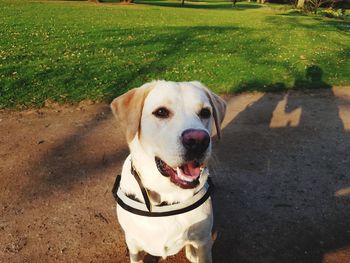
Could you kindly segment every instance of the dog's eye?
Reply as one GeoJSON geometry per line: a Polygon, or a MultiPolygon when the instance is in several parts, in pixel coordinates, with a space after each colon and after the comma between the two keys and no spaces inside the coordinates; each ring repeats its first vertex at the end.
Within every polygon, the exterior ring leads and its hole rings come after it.
{"type": "Polygon", "coordinates": [[[211,112],[208,108],[204,108],[198,113],[200,114],[198,114],[200,118],[205,119],[206,119],[210,118],[211,114],[211,112]]]}
{"type": "Polygon", "coordinates": [[[153,112],[153,116],[154,115],[158,118],[168,118],[170,114],[170,112],[167,108],[163,107],[161,107],[157,109],[153,112]]]}

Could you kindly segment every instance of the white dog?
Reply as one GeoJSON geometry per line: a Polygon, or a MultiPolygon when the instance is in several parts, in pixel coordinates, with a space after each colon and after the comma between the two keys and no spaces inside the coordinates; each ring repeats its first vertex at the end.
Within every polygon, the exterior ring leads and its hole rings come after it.
{"type": "Polygon", "coordinates": [[[225,102],[219,97],[210,91],[199,82],[182,82],[154,81],[132,90],[117,98],[111,103],[111,107],[121,126],[125,131],[130,153],[123,166],[121,178],[117,180],[114,189],[114,194],[117,200],[117,215],[120,224],[125,233],[125,237],[130,255],[130,262],[143,262],[141,252],[146,252],[152,255],[165,258],[179,252],[182,248],[186,247],[186,256],[190,262],[212,262],[211,251],[213,240],[211,234],[213,222],[213,216],[211,200],[209,196],[208,173],[207,163],[211,153],[211,144],[212,126],[215,125],[218,137],[220,136],[220,126],[225,115],[226,107],[225,102]]]}

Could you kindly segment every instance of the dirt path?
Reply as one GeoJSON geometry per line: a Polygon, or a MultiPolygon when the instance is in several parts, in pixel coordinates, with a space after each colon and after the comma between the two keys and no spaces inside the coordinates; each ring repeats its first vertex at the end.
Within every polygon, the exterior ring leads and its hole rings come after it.
{"type": "MultiPolygon", "coordinates": [[[[346,263],[350,262],[350,89],[337,89],[303,93],[295,92],[279,94],[244,94],[228,98],[229,107],[222,141],[215,146],[215,163],[212,174],[216,187],[214,198],[215,218],[219,236],[213,250],[214,262],[261,263],[346,263]]],[[[100,104],[18,112],[0,112],[0,262],[128,262],[126,249],[123,240],[123,234],[117,223],[114,211],[115,204],[110,191],[115,178],[128,151],[117,122],[112,117],[107,104],[100,104]]],[[[181,254],[171,258],[166,262],[186,262],[181,254]]]]}

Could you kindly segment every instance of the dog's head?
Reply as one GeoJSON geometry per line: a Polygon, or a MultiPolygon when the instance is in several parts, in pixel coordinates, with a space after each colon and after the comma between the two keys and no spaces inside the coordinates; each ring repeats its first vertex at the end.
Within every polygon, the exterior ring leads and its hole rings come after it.
{"type": "Polygon", "coordinates": [[[217,136],[220,137],[220,127],[225,114],[226,104],[222,99],[210,91],[199,82],[179,82],[156,81],[132,90],[117,98],[111,103],[111,107],[120,124],[125,131],[127,140],[132,154],[139,155],[140,159],[144,159],[153,164],[153,168],[157,170],[159,176],[168,177],[173,184],[185,189],[198,187],[201,170],[205,168],[211,152],[211,143],[212,127],[216,127],[217,136]]]}

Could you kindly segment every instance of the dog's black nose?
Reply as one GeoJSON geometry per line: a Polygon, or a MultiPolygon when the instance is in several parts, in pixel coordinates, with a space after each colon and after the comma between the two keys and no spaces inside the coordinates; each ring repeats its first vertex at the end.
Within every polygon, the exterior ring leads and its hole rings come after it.
{"type": "Polygon", "coordinates": [[[193,159],[201,157],[208,147],[210,142],[210,136],[206,131],[197,129],[188,129],[183,132],[181,136],[182,142],[187,152],[186,155],[190,157],[190,159],[194,158],[193,159]]]}

